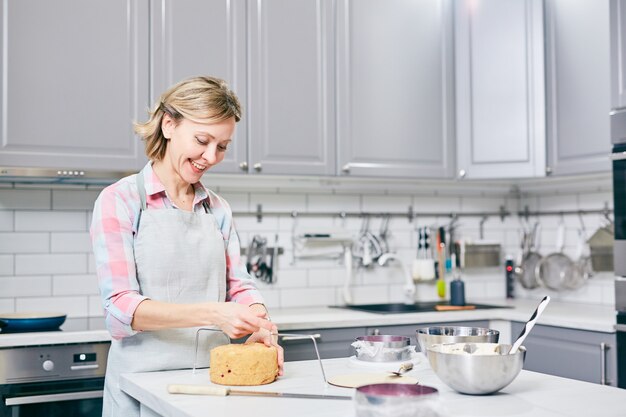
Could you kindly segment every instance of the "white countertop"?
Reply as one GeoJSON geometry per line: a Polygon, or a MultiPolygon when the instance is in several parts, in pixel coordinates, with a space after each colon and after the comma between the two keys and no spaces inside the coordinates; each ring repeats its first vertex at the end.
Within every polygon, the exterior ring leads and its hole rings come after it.
{"type": "MultiPolygon", "coordinates": [[[[339,308],[320,307],[277,309],[271,309],[272,320],[276,323],[280,331],[341,328],[346,327],[360,327],[479,320],[527,321],[540,300],[517,299],[513,300],[495,299],[468,300],[468,301],[484,304],[506,305],[514,308],[442,312],[388,314],[375,314],[339,308]]],[[[610,333],[615,332],[615,307],[601,305],[569,303],[552,301],[539,319],[539,324],[610,333]]],[[[5,347],[109,341],[111,335],[105,330],[92,330],[90,331],[64,331],[8,334],[0,334],[0,348],[5,347]]]]}
{"type": "MultiPolygon", "coordinates": [[[[495,395],[475,396],[459,394],[447,387],[431,370],[426,358],[420,353],[420,361],[408,375],[417,378],[420,384],[434,387],[439,390],[439,403],[444,416],[471,417],[485,416],[554,417],[625,416],[626,390],[617,388],[562,378],[523,370],[511,384],[495,395]]],[[[332,400],[250,397],[243,396],[219,397],[172,394],[167,393],[167,384],[190,384],[211,385],[207,369],[200,369],[194,374],[189,370],[127,374],[121,375],[120,384],[122,389],[159,415],[171,417],[203,417],[210,415],[292,417],[349,417],[355,415],[353,401],[332,400]]],[[[354,390],[325,384],[317,361],[302,361],[285,363],[285,375],[272,384],[258,387],[235,387],[248,390],[353,396],[354,390]]],[[[327,376],[349,373],[371,372],[371,370],[358,369],[346,358],[324,360],[324,366],[327,376]]]]}

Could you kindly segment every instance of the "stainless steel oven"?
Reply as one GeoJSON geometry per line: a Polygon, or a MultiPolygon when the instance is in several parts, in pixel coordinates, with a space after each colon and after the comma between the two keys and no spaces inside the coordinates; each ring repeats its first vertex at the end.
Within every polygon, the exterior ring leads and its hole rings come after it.
{"type": "Polygon", "coordinates": [[[110,343],[106,342],[89,343],[23,346],[0,348],[0,417],[89,417],[102,416],[102,398],[106,365],[110,343]]]}

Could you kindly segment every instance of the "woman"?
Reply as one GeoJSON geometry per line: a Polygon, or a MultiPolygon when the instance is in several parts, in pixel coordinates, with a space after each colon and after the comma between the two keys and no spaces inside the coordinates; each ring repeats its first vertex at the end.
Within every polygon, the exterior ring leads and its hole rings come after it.
{"type": "MultiPolygon", "coordinates": [[[[113,337],[106,373],[103,416],[139,416],[138,403],[119,389],[119,373],[189,368],[195,365],[208,367],[208,352],[214,346],[226,343],[223,333],[234,339],[250,334],[248,341],[275,345],[276,326],[271,323],[262,299],[240,257],[240,243],[232,221],[232,213],[227,202],[201,185],[200,179],[207,170],[222,161],[242,112],[238,99],[222,80],[209,77],[195,77],[183,81],[166,91],[151,111],[149,121],[135,125],[135,130],[145,141],[147,157],[151,160],[138,174],[124,178],[103,190],[95,203],[91,231],[100,290],[104,306],[107,327],[113,337]],[[198,332],[200,339],[196,364],[196,332],[198,327],[213,327],[223,332],[198,332]]],[[[283,355],[278,345],[279,365],[282,373],[283,355]]]]}

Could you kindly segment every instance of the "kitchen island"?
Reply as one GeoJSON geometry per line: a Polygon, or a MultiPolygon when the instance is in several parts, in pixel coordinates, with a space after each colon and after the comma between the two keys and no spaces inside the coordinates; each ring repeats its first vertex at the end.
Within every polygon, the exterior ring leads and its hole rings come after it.
{"type": "MultiPolygon", "coordinates": [[[[406,375],[416,377],[420,384],[438,388],[441,416],[475,417],[480,416],[557,417],[626,416],[626,390],[542,374],[523,370],[513,382],[498,393],[485,396],[474,396],[459,394],[447,387],[433,372],[423,354],[417,353],[415,368],[406,375]]],[[[167,384],[188,384],[211,385],[207,369],[199,369],[194,373],[190,370],[124,374],[120,380],[121,389],[138,400],[142,405],[142,417],[166,416],[171,417],[250,416],[297,417],[346,417],[355,416],[354,401],[319,399],[301,399],[236,396],[220,397],[171,394],[167,392],[167,384]]],[[[318,361],[299,361],[285,363],[285,374],[272,384],[254,387],[236,387],[247,390],[352,396],[355,390],[325,384],[318,361]]],[[[368,372],[384,372],[383,368],[374,370],[355,363],[347,358],[323,360],[327,377],[340,374],[368,372]]]]}

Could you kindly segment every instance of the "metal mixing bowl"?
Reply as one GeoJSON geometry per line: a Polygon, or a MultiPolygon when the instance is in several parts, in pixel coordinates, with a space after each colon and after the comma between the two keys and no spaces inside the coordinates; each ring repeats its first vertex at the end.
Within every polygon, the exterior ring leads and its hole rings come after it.
{"type": "Polygon", "coordinates": [[[354,397],[357,417],[435,417],[440,416],[439,410],[440,406],[438,398],[438,390],[429,386],[387,383],[365,385],[357,388],[354,397]]]}
{"type": "Polygon", "coordinates": [[[410,360],[413,347],[409,348],[410,338],[405,336],[389,335],[372,335],[370,336],[360,336],[355,339],[356,343],[355,350],[357,359],[370,362],[393,362],[410,360]]]}
{"type": "Polygon", "coordinates": [[[436,344],[428,347],[428,358],[432,369],[443,382],[451,388],[461,393],[478,395],[489,394],[499,391],[511,383],[517,376],[523,367],[526,351],[523,346],[514,354],[507,354],[512,345],[492,343],[456,343],[452,344],[436,344]]]}
{"type": "Polygon", "coordinates": [[[434,344],[463,342],[468,343],[497,343],[499,340],[499,331],[487,328],[471,327],[447,326],[430,327],[418,328],[416,332],[416,338],[422,352],[427,353],[427,347],[434,344]]]}

